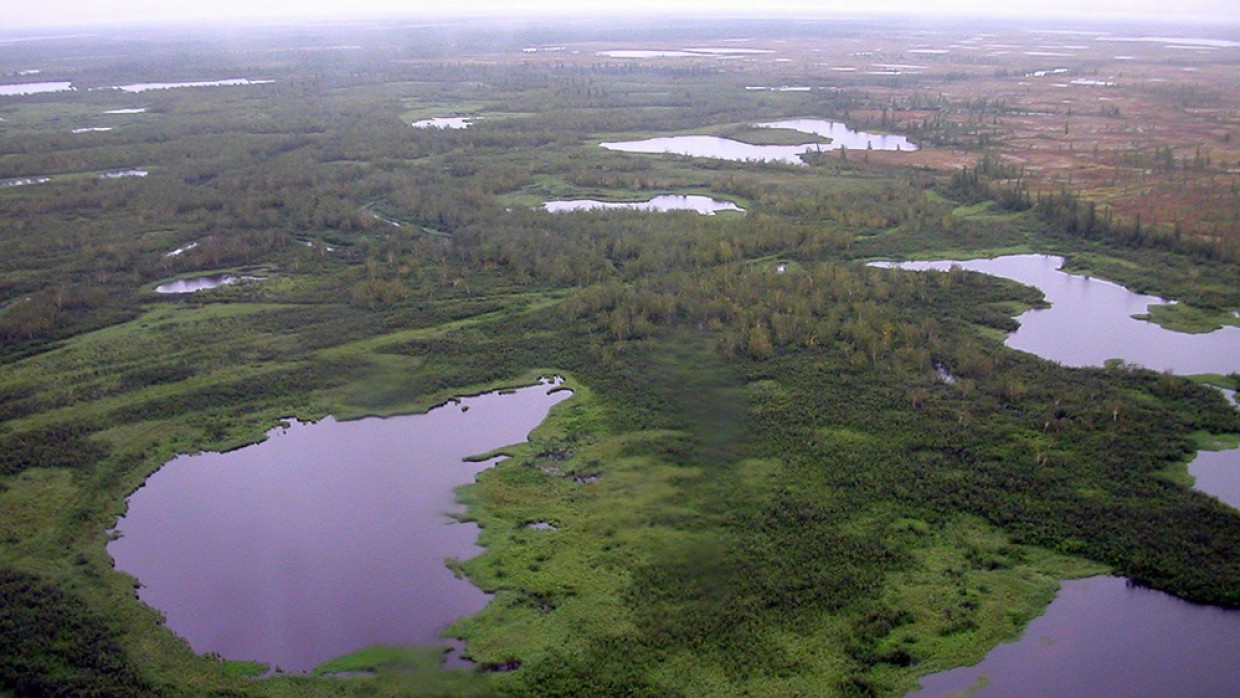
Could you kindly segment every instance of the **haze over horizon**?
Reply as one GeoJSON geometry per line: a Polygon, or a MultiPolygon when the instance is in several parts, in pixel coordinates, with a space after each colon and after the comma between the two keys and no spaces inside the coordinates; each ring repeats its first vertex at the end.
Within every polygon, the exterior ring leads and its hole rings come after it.
{"type": "Polygon", "coordinates": [[[564,17],[710,15],[733,17],[760,16],[782,17],[797,16],[828,17],[899,16],[913,17],[1093,20],[1154,20],[1179,24],[1206,22],[1217,25],[1240,25],[1240,4],[1230,0],[1186,0],[1175,5],[1173,14],[1166,3],[1149,0],[1045,0],[1035,3],[1006,0],[876,0],[863,6],[841,0],[791,0],[773,10],[734,0],[593,0],[584,6],[564,0],[468,0],[448,5],[420,0],[374,0],[361,9],[340,0],[276,0],[259,4],[248,0],[216,0],[210,4],[185,0],[101,0],[87,4],[71,0],[48,0],[7,8],[4,26],[10,30],[154,23],[202,22],[239,23],[393,18],[508,17],[560,16],[564,17]]]}

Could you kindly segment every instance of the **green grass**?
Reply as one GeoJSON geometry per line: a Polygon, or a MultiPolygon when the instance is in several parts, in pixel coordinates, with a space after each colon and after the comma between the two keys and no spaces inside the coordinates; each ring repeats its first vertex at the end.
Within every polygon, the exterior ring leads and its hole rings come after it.
{"type": "Polygon", "coordinates": [[[1135,318],[1152,322],[1168,330],[1192,334],[1202,334],[1219,330],[1225,326],[1240,327],[1240,320],[1230,311],[1201,309],[1180,303],[1149,306],[1147,313],[1132,316],[1135,318]]]}

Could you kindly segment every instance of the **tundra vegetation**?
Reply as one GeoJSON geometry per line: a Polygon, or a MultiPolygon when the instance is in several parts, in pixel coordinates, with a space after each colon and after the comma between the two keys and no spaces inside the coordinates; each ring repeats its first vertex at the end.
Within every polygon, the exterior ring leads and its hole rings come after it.
{"type": "MultiPolygon", "coordinates": [[[[468,695],[553,696],[902,695],[924,674],[973,661],[1016,632],[1051,600],[1060,579],[1109,571],[1193,601],[1240,608],[1240,513],[1184,486],[1174,474],[1203,434],[1236,433],[1238,420],[1219,393],[1183,377],[1122,365],[1074,370],[1004,347],[1015,314],[1043,301],[1034,289],[964,271],[919,274],[865,266],[866,260],[1031,251],[1062,253],[1078,268],[1189,303],[1179,323],[1207,325],[1239,308],[1235,47],[1186,54],[1146,43],[1090,44],[1065,56],[928,47],[914,24],[688,22],[671,30],[642,25],[420,27],[403,23],[275,30],[121,32],[0,44],[0,70],[9,80],[72,80],[74,91],[0,97],[0,277],[0,688],[15,696],[239,696],[468,695]],[[280,419],[417,412],[454,395],[519,384],[553,371],[577,394],[463,495],[487,550],[460,570],[495,598],[484,611],[453,626],[476,670],[438,669],[438,648],[374,648],[330,662],[313,675],[252,678],[267,668],[196,654],[135,597],[135,579],[114,570],[104,547],[129,494],[175,453],[234,448],[258,439],[280,419]],[[797,165],[612,152],[599,142],[678,134],[721,134],[753,142],[812,142],[749,125],[803,116],[913,137],[918,152],[821,151],[797,165]],[[546,199],[633,200],[660,194],[705,194],[737,203],[746,213],[543,212],[546,199]],[[760,53],[639,59],[600,56],[607,49],[703,47],[739,37],[760,53]],[[264,278],[189,294],[159,295],[152,288],[171,279],[224,273],[264,278]],[[125,92],[107,86],[241,78],[255,83],[125,92]],[[411,128],[420,118],[469,116],[467,129],[411,128]],[[856,56],[858,38],[879,51],[856,56]],[[147,176],[99,177],[132,168],[147,176]]],[[[998,26],[992,44],[1043,41],[1020,29],[998,26]]],[[[973,25],[943,29],[963,46],[982,44],[973,25]]]]}

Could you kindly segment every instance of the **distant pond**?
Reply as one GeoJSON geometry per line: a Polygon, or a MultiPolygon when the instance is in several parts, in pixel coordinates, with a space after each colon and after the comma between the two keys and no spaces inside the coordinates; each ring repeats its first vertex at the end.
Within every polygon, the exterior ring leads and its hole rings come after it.
{"type": "MultiPolygon", "coordinates": [[[[259,281],[264,277],[248,276],[238,276],[227,273],[175,280],[156,286],[153,291],[162,294],[183,294],[212,289],[244,281],[259,281]]],[[[174,256],[194,247],[198,243],[194,243],[183,248],[168,253],[164,256],[174,256]]]]}
{"type": "Polygon", "coordinates": [[[772,122],[754,123],[754,127],[788,129],[832,138],[831,143],[812,143],[797,145],[755,145],[723,137],[698,135],[659,137],[636,141],[606,142],[600,144],[603,148],[632,153],[668,153],[740,161],[767,161],[803,165],[802,154],[818,151],[837,150],[842,148],[915,151],[917,146],[902,136],[873,134],[850,129],[846,124],[816,119],[800,119],[772,122]]]}
{"type": "Polygon", "coordinates": [[[411,123],[411,127],[418,128],[451,129],[464,129],[472,125],[472,120],[467,117],[437,117],[416,121],[411,123]]]}
{"type": "Polygon", "coordinates": [[[573,211],[610,209],[652,211],[664,212],[668,211],[689,210],[705,215],[712,215],[720,211],[732,211],[743,212],[744,209],[731,202],[717,200],[706,196],[694,195],[662,195],[643,202],[605,202],[589,200],[549,201],[542,206],[548,211],[555,213],[573,211]]]}
{"type": "MultiPolygon", "coordinates": [[[[1111,577],[1067,581],[1045,614],[1032,622],[1018,641],[997,647],[977,666],[959,668],[920,678],[923,689],[909,694],[909,698],[942,698],[961,695],[1002,698],[1054,696],[1089,696],[1093,698],[1127,698],[1231,695],[1240,683],[1240,612],[1192,604],[1158,591],[1131,587],[1125,580],[1111,577]]],[[[1134,293],[1117,284],[1061,271],[1064,258],[1046,255],[1017,255],[965,261],[877,263],[873,266],[945,271],[954,266],[1002,277],[1040,288],[1052,307],[1032,310],[1017,317],[1022,327],[1007,338],[1006,345],[1071,366],[1100,366],[1111,358],[1180,374],[1223,373],[1240,370],[1240,328],[1228,327],[1206,334],[1178,333],[1130,316],[1145,313],[1149,305],[1167,303],[1162,298],[1134,293]]],[[[1198,489],[1240,509],[1240,448],[1218,452],[1200,451],[1189,467],[1198,489]]]]}
{"type": "Polygon", "coordinates": [[[450,622],[483,609],[489,597],[446,567],[445,559],[466,559],[478,553],[476,525],[456,522],[447,512],[460,511],[453,492],[492,464],[462,462],[463,457],[524,441],[554,405],[571,396],[551,380],[517,390],[463,398],[420,415],[341,422],[297,423],[270,431],[266,441],[231,452],[182,455],[167,463],[128,499],[128,512],[117,523],[118,538],[107,546],[118,568],[140,580],[139,598],[165,615],[167,626],[200,653],[214,652],[227,659],[260,661],[293,672],[307,671],[326,660],[374,645],[448,644],[439,634],[450,622]]]}

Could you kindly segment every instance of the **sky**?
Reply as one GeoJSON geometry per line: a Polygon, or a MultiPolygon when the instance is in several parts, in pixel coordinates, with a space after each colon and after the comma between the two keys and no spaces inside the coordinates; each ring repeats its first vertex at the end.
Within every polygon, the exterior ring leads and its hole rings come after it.
{"type": "Polygon", "coordinates": [[[656,15],[683,14],[743,16],[776,13],[781,15],[856,16],[862,11],[871,14],[1007,17],[1123,18],[1159,18],[1175,22],[1202,21],[1214,24],[1240,25],[1240,0],[943,0],[785,0],[775,3],[758,0],[501,0],[369,0],[365,2],[341,0],[0,0],[0,15],[6,28],[45,28],[108,24],[158,23],[188,21],[216,21],[245,22],[306,19],[317,20],[350,16],[401,16],[410,18],[478,15],[499,16],[551,14],[570,17],[592,14],[613,15],[656,15]]]}

